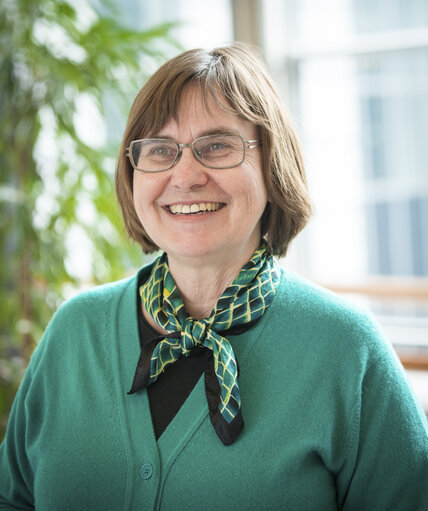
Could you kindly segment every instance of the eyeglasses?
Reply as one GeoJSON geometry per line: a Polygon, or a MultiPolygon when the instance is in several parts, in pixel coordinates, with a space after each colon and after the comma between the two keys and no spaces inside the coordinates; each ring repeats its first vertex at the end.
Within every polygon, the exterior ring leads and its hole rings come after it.
{"type": "Polygon", "coordinates": [[[218,134],[197,138],[191,143],[178,143],[172,140],[159,138],[135,140],[131,142],[127,150],[127,154],[134,169],[144,172],[151,173],[162,172],[170,169],[180,160],[183,148],[189,147],[197,161],[206,167],[214,169],[226,169],[238,166],[245,160],[246,149],[251,149],[261,145],[261,140],[244,140],[241,135],[225,134],[218,134]]]}

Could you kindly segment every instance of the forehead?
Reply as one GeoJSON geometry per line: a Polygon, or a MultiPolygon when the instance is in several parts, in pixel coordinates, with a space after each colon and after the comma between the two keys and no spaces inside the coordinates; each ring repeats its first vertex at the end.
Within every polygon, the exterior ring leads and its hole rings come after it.
{"type": "Polygon", "coordinates": [[[250,136],[256,127],[250,122],[236,115],[228,105],[227,107],[226,100],[219,95],[214,97],[213,93],[203,94],[199,86],[195,85],[190,85],[182,92],[175,115],[170,117],[162,128],[159,131],[157,135],[174,136],[177,131],[183,132],[192,131],[192,136],[196,137],[218,131],[232,132],[250,136]]]}

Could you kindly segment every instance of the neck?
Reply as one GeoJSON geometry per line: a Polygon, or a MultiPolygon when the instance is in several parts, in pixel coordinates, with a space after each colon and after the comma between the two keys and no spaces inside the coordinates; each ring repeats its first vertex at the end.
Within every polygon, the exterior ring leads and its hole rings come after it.
{"type": "Polygon", "coordinates": [[[248,251],[239,254],[235,254],[232,261],[228,257],[225,261],[218,258],[210,261],[203,257],[190,260],[181,259],[169,256],[168,258],[170,270],[176,284],[180,292],[186,310],[190,316],[196,319],[201,319],[209,317],[218,300],[226,289],[233,281],[239,273],[242,267],[247,263],[256,247],[249,254],[248,251]]]}

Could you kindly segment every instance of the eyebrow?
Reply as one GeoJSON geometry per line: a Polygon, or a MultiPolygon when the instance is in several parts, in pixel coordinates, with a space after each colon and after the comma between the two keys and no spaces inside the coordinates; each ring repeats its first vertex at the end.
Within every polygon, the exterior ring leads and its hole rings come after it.
{"type": "MultiPolygon", "coordinates": [[[[241,134],[238,130],[232,129],[229,127],[227,127],[220,126],[213,129],[210,129],[202,131],[195,139],[207,136],[225,134],[237,135],[241,135],[241,134]]],[[[170,140],[175,140],[175,139],[169,136],[163,135],[153,135],[149,138],[154,138],[170,140]]]]}
{"type": "Polygon", "coordinates": [[[235,135],[240,134],[240,132],[236,130],[226,127],[216,127],[218,128],[207,130],[201,132],[198,138],[200,137],[212,135],[226,134],[230,134],[235,135]]]}

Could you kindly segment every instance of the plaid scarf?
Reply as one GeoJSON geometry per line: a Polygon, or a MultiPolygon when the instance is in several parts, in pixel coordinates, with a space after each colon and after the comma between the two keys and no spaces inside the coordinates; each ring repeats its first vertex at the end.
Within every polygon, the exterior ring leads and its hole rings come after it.
{"type": "Polygon", "coordinates": [[[205,368],[205,386],[211,422],[217,434],[225,445],[233,443],[243,428],[240,394],[238,384],[238,366],[231,343],[224,335],[233,334],[244,325],[250,326],[262,316],[273,300],[276,287],[279,282],[279,268],[273,257],[268,255],[264,243],[256,250],[248,263],[241,269],[239,274],[218,300],[209,318],[198,320],[188,315],[177,287],[170,272],[166,253],[156,259],[149,278],[140,288],[140,293],[145,309],[159,326],[171,333],[167,335],[160,335],[143,346],[142,352],[130,394],[152,383],[172,364],[182,356],[189,356],[193,347],[204,346],[213,352],[211,368],[205,368]]]}

